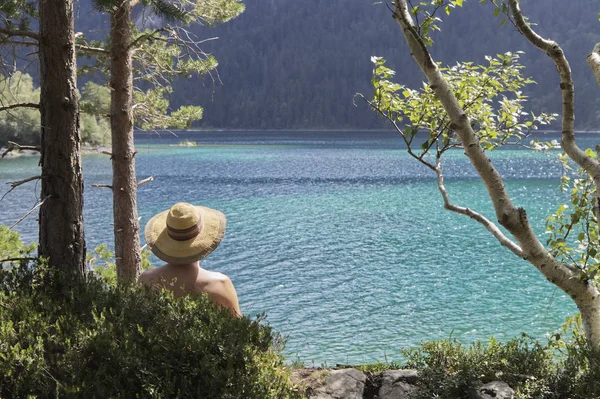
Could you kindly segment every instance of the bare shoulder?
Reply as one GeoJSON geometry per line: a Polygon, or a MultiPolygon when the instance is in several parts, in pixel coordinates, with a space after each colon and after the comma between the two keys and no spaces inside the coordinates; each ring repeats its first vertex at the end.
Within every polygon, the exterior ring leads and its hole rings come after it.
{"type": "Polygon", "coordinates": [[[224,291],[228,291],[234,288],[231,279],[226,275],[221,273],[215,272],[211,272],[209,276],[202,282],[202,290],[206,292],[224,291]]]}
{"type": "Polygon", "coordinates": [[[219,272],[211,272],[210,279],[211,282],[222,283],[231,283],[231,279],[226,275],[219,272]]]}
{"type": "Polygon", "coordinates": [[[212,272],[204,283],[201,291],[206,292],[210,298],[218,304],[226,308],[230,309],[233,314],[238,316],[242,315],[239,305],[236,291],[231,280],[228,276],[221,273],[212,272]]]}
{"type": "Polygon", "coordinates": [[[144,283],[150,283],[156,281],[157,277],[160,275],[158,267],[154,268],[154,267],[148,269],[141,274],[138,280],[139,282],[144,283]]]}

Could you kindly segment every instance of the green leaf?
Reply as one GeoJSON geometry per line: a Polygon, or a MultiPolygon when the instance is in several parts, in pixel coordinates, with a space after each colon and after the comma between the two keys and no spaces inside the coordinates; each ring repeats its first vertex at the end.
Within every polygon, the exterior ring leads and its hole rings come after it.
{"type": "Polygon", "coordinates": [[[586,155],[588,155],[588,156],[593,158],[597,158],[597,156],[596,152],[591,149],[592,148],[587,148],[585,151],[586,155]]]}

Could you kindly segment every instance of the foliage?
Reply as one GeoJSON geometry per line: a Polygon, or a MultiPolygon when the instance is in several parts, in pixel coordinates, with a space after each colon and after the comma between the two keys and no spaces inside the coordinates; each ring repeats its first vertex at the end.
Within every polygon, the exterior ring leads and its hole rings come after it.
{"type": "MultiPolygon", "coordinates": [[[[94,273],[89,273],[83,281],[38,261],[15,263],[10,267],[0,267],[0,397],[126,397],[161,398],[165,397],[256,398],[293,398],[297,395],[288,383],[288,372],[278,354],[282,341],[260,317],[254,320],[234,317],[228,311],[220,309],[205,296],[174,298],[171,293],[137,285],[119,286],[94,273]]],[[[29,255],[35,245],[24,245],[17,234],[0,225],[0,256],[4,258],[29,255]]],[[[110,269],[111,253],[101,246],[93,252],[109,264],[102,269],[110,269]]],[[[146,255],[144,265],[149,263],[146,255]]]]}
{"type": "MultiPolygon", "coordinates": [[[[134,105],[133,109],[136,127],[145,130],[162,130],[172,128],[190,128],[193,122],[202,118],[203,111],[201,106],[184,105],[173,111],[170,110],[168,97],[172,94],[171,81],[179,77],[188,79],[195,75],[209,74],[218,65],[215,57],[204,52],[199,46],[202,42],[183,27],[195,23],[210,25],[230,20],[244,11],[244,5],[238,0],[215,0],[199,2],[186,0],[179,0],[175,2],[159,0],[143,0],[142,5],[150,10],[150,15],[158,17],[162,20],[177,23],[175,27],[167,26],[160,26],[154,29],[139,29],[134,26],[134,35],[130,44],[132,51],[135,82],[134,105]]],[[[85,73],[96,70],[108,76],[108,63],[106,55],[95,54],[97,58],[95,67],[90,64],[84,65],[85,73]]],[[[109,14],[114,11],[115,0],[94,0],[96,9],[109,14]]],[[[99,48],[109,45],[97,41],[88,43],[84,36],[78,36],[79,43],[99,48]]]]}
{"type": "Polygon", "coordinates": [[[75,281],[42,264],[33,264],[0,271],[0,397],[54,396],[59,397],[135,397],[283,398],[295,397],[294,391],[288,384],[287,373],[276,350],[279,340],[260,319],[237,318],[219,309],[205,296],[176,299],[169,293],[134,285],[117,287],[108,285],[93,275],[88,275],[85,281],[75,281]]]}
{"type": "MultiPolygon", "coordinates": [[[[521,76],[522,66],[518,63],[520,52],[514,53],[499,54],[495,57],[486,57],[488,65],[475,65],[470,62],[458,63],[454,66],[440,69],[467,114],[483,148],[489,150],[508,143],[518,143],[532,130],[553,120],[556,115],[526,113],[523,108],[527,98],[522,92],[525,86],[535,82],[521,76]]],[[[368,103],[377,111],[391,121],[405,141],[411,153],[415,152],[420,160],[433,148],[437,151],[438,159],[447,149],[460,147],[460,143],[456,137],[449,118],[442,105],[429,85],[424,83],[418,91],[391,81],[396,72],[384,66],[385,60],[379,57],[372,57],[374,68],[372,82],[375,90],[373,100],[368,103]],[[420,143],[420,150],[414,151],[413,141],[420,130],[428,133],[426,140],[420,143]]]]}
{"type": "Polygon", "coordinates": [[[0,259],[10,259],[30,256],[36,248],[36,244],[32,243],[26,245],[21,241],[19,233],[11,230],[6,226],[0,224],[0,259]]]}
{"type": "Polygon", "coordinates": [[[511,340],[505,343],[492,339],[486,344],[479,341],[466,347],[454,339],[424,342],[421,348],[403,351],[407,359],[406,367],[417,369],[421,375],[419,398],[431,398],[450,399],[467,397],[470,391],[479,384],[497,380],[502,380],[518,390],[527,389],[532,398],[545,392],[548,377],[552,374],[552,353],[535,341],[524,335],[523,337],[511,340]]]}
{"type": "MultiPolygon", "coordinates": [[[[30,144],[39,144],[40,138],[40,115],[37,109],[25,107],[17,107],[0,113],[0,146],[10,141],[25,145],[30,144]]],[[[103,100],[100,89],[94,88],[92,83],[87,83],[83,90],[82,101],[85,106],[81,114],[81,133],[83,144],[102,145],[109,142],[110,134],[108,120],[96,116],[98,111],[103,109],[103,100]]],[[[12,75],[0,78],[0,97],[2,105],[8,105],[18,103],[39,103],[40,89],[35,87],[31,75],[15,71],[12,75]]]]}
{"type": "Polygon", "coordinates": [[[549,342],[549,349],[559,356],[557,371],[552,382],[553,398],[585,399],[600,396],[600,352],[587,345],[581,322],[581,316],[579,314],[567,319],[561,330],[553,335],[549,342]]]}
{"type": "Polygon", "coordinates": [[[163,130],[171,128],[185,129],[191,127],[192,122],[202,118],[203,111],[201,107],[197,106],[182,106],[176,111],[168,113],[169,102],[166,97],[166,93],[170,93],[172,91],[170,87],[158,87],[144,92],[137,90],[134,94],[134,101],[136,105],[134,112],[136,124],[140,129],[148,131],[153,130],[163,130]]]}
{"type": "Polygon", "coordinates": [[[579,315],[567,319],[560,331],[552,335],[544,346],[526,335],[503,343],[491,338],[486,344],[479,341],[466,347],[454,339],[424,342],[420,348],[402,351],[407,358],[404,367],[418,369],[420,377],[419,383],[420,389],[415,399],[422,398],[456,399],[467,397],[470,391],[480,384],[499,380],[506,382],[516,391],[515,399],[560,399],[564,398],[579,399],[587,399],[600,396],[600,354],[587,345],[581,325],[581,319],[579,315]]]}
{"type": "Polygon", "coordinates": [[[99,85],[91,81],[87,81],[81,91],[81,98],[79,103],[81,111],[90,115],[101,118],[108,119],[110,114],[110,89],[105,86],[99,85]]]}
{"type": "Polygon", "coordinates": [[[439,23],[442,22],[440,18],[435,16],[442,8],[447,15],[451,14],[452,9],[463,6],[463,0],[430,0],[426,1],[421,1],[413,3],[409,1],[411,7],[409,11],[415,19],[416,23],[416,29],[425,44],[429,46],[433,45],[433,40],[431,36],[431,32],[436,31],[440,31],[439,23]]]}
{"type": "Polygon", "coordinates": [[[31,22],[32,18],[36,18],[38,16],[37,3],[36,1],[28,0],[4,0],[0,2],[0,13],[4,14],[3,23],[5,29],[18,29],[23,30],[28,28],[31,22]]]}
{"type": "MultiPolygon", "coordinates": [[[[560,204],[554,214],[547,217],[546,226],[546,233],[549,237],[546,243],[550,248],[551,253],[561,261],[573,267],[582,271],[582,278],[591,281],[598,286],[599,284],[596,278],[600,269],[600,245],[595,212],[596,208],[596,189],[593,179],[580,168],[574,174],[565,154],[561,154],[559,158],[563,165],[565,173],[561,180],[561,188],[570,193],[571,204],[560,204]]],[[[535,143],[537,148],[547,149],[551,147],[553,143],[535,143]]],[[[590,149],[586,149],[587,154],[597,159],[597,153],[590,149]]]]}
{"type": "MultiPolygon", "coordinates": [[[[20,144],[38,144],[40,139],[40,116],[39,111],[33,108],[20,107],[0,112],[0,144],[4,144],[8,141],[18,142],[20,144]]],[[[40,89],[34,87],[33,80],[30,75],[16,71],[13,75],[0,77],[0,97],[2,105],[4,106],[16,103],[39,103],[40,89]]]]}
{"type": "MultiPolygon", "coordinates": [[[[115,256],[114,252],[110,250],[106,244],[101,244],[95,248],[91,253],[87,253],[86,260],[88,268],[91,272],[96,274],[109,285],[117,285],[117,273],[116,269],[115,256]]],[[[142,272],[153,266],[150,260],[151,253],[149,250],[145,249],[141,251],[142,261],[142,272]]]]}

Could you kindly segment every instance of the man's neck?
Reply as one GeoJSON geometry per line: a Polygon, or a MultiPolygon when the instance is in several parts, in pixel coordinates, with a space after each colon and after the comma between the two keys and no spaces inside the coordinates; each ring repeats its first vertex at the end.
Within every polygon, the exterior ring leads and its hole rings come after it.
{"type": "Polygon", "coordinates": [[[168,263],[164,266],[167,266],[171,268],[186,269],[199,269],[200,267],[200,262],[198,261],[193,262],[188,264],[172,264],[168,263]]]}

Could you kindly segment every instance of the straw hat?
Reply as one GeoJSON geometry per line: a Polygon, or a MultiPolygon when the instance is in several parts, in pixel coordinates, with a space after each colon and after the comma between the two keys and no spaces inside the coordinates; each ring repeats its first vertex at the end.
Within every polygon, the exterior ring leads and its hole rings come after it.
{"type": "Polygon", "coordinates": [[[156,215],[149,220],[145,228],[145,238],[149,248],[159,259],[172,264],[184,264],[194,262],[205,257],[217,248],[222,239],[225,232],[226,224],[225,216],[219,211],[201,206],[195,206],[188,203],[181,202],[175,204],[171,208],[156,215]]]}

